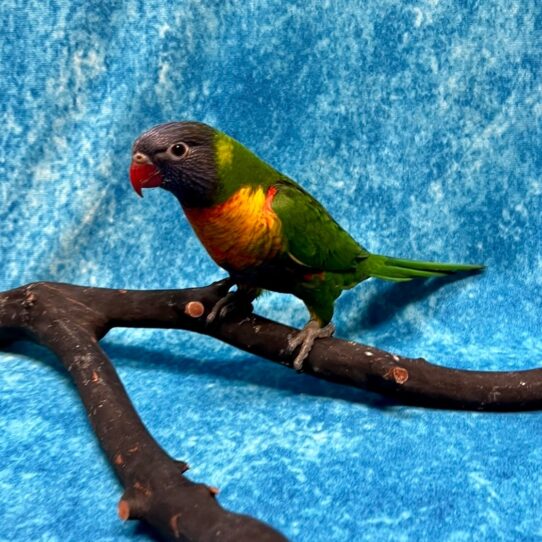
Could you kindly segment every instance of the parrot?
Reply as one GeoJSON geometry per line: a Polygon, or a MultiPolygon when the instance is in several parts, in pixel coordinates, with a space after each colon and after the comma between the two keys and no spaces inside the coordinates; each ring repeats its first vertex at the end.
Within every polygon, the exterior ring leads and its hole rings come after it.
{"type": "Polygon", "coordinates": [[[273,167],[231,136],[209,125],[194,121],[179,121],[157,125],[141,134],[133,143],[129,176],[133,188],[140,197],[143,189],[161,187],[176,197],[195,233],[213,260],[229,274],[231,286],[226,295],[218,301],[207,316],[208,323],[223,318],[240,306],[249,305],[263,290],[292,294],[301,300],[308,310],[310,317],[304,328],[289,336],[288,347],[293,359],[293,367],[300,373],[316,339],[332,336],[335,330],[332,320],[335,302],[342,292],[369,278],[403,283],[417,278],[436,277],[461,272],[476,272],[484,269],[482,265],[439,263],[397,258],[371,253],[350,236],[315,198],[299,184],[273,167]]]}

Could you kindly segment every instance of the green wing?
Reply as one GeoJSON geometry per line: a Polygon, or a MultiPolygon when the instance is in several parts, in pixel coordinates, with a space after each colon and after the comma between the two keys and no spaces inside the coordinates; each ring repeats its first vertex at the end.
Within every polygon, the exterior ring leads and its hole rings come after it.
{"type": "Polygon", "coordinates": [[[271,207],[281,221],[283,235],[289,256],[297,263],[317,270],[335,272],[349,272],[355,270],[361,261],[369,256],[369,252],[362,247],[344,230],[340,227],[319,202],[297,185],[284,181],[273,186],[278,190],[273,200],[271,207]]]}

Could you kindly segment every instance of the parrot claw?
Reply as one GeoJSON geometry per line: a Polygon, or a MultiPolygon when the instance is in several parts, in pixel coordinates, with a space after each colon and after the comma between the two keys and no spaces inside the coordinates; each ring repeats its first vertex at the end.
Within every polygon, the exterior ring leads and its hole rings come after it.
{"type": "Polygon", "coordinates": [[[313,346],[316,339],[321,338],[327,338],[333,335],[335,331],[335,327],[331,322],[322,328],[315,320],[311,320],[304,328],[292,337],[288,339],[288,344],[290,352],[293,353],[297,347],[301,345],[301,347],[293,362],[293,368],[298,372],[302,372],[303,367],[303,363],[309,354],[313,346]]]}
{"type": "Polygon", "coordinates": [[[217,318],[220,319],[225,318],[229,313],[233,312],[235,304],[235,292],[228,292],[225,296],[218,300],[206,318],[207,324],[212,324],[217,318]]]}
{"type": "Polygon", "coordinates": [[[230,315],[235,313],[244,315],[252,313],[253,309],[252,302],[255,297],[252,290],[239,289],[235,291],[227,293],[225,296],[218,300],[206,318],[207,325],[210,325],[218,319],[219,320],[223,319],[230,315]]]}

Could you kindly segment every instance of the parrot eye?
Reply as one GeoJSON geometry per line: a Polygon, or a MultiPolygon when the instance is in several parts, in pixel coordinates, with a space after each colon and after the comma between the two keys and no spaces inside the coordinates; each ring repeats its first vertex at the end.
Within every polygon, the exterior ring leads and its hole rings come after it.
{"type": "Polygon", "coordinates": [[[176,158],[180,158],[184,157],[187,154],[188,150],[188,146],[184,143],[180,142],[174,144],[170,147],[169,151],[172,156],[176,158]]]}

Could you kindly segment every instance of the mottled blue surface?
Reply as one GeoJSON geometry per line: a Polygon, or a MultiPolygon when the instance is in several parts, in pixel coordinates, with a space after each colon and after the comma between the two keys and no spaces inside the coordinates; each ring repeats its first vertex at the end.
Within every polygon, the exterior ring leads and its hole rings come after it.
{"type": "MultiPolygon", "coordinates": [[[[0,149],[0,289],[40,279],[129,288],[181,287],[205,283],[223,276],[198,244],[172,196],[162,191],[148,191],[143,202],[132,191],[127,178],[131,141],[145,128],[171,119],[198,119],[227,131],[317,195],[344,227],[372,251],[398,256],[488,264],[486,274],[458,282],[393,285],[371,281],[342,296],[336,315],[338,335],[451,366],[484,369],[528,368],[542,365],[542,240],[542,5],[537,1],[372,0],[227,2],[217,1],[6,1],[1,6],[0,149]]],[[[105,343],[142,417],[167,451],[192,464],[191,477],[221,487],[221,504],[268,521],[295,541],[532,541],[541,539],[542,415],[447,412],[395,406],[377,396],[303,377],[208,339],[181,332],[115,330],[105,343]]],[[[148,541],[151,534],[116,517],[120,489],[93,437],[78,397],[58,363],[42,349],[21,346],[0,358],[0,541],[148,541]]],[[[260,313],[300,326],[306,317],[303,305],[292,297],[270,294],[256,303],[260,313]]]]}

